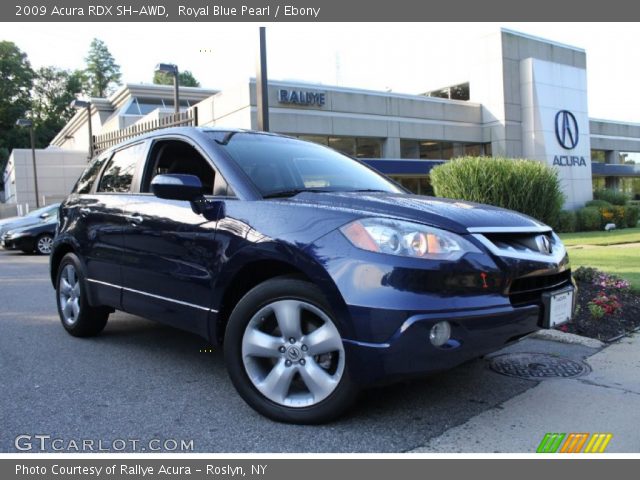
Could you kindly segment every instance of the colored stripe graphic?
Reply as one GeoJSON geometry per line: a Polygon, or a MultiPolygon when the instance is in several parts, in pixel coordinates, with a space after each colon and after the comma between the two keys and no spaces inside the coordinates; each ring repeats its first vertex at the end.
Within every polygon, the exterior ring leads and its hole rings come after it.
{"type": "Polygon", "coordinates": [[[611,433],[595,433],[592,437],[583,453],[603,453],[608,445],[610,441],[613,436],[611,433]]]}
{"type": "Polygon", "coordinates": [[[537,453],[602,453],[605,451],[613,436],[611,433],[595,433],[590,437],[590,433],[546,433],[535,452],[537,453]],[[586,443],[586,448],[583,449],[586,443]]]}
{"type": "Polygon", "coordinates": [[[555,453],[559,447],[566,434],[564,433],[546,433],[537,449],[535,453],[555,453]]]}
{"type": "Polygon", "coordinates": [[[570,433],[567,438],[559,453],[579,453],[590,434],[586,433],[570,433]]]}

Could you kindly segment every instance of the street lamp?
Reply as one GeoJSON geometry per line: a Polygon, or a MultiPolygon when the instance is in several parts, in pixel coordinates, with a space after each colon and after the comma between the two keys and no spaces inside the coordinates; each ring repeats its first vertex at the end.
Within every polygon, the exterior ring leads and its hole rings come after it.
{"type": "Polygon", "coordinates": [[[36,158],[35,149],[35,140],[33,122],[28,119],[19,119],[15,122],[17,126],[23,128],[30,128],[30,138],[32,154],[32,159],[34,179],[35,198],[36,202],[36,208],[40,208],[39,201],[39,194],[37,176],[36,158]]]}
{"type": "Polygon", "coordinates": [[[89,160],[93,159],[93,151],[94,153],[93,144],[92,124],[91,115],[91,101],[83,101],[78,99],[74,99],[69,105],[73,108],[79,110],[83,108],[86,108],[87,113],[89,141],[89,160]]]}
{"type": "Polygon", "coordinates": [[[158,63],[155,68],[155,72],[169,74],[173,75],[174,91],[174,111],[176,116],[180,113],[179,94],[179,73],[178,66],[174,64],[158,63]]]}

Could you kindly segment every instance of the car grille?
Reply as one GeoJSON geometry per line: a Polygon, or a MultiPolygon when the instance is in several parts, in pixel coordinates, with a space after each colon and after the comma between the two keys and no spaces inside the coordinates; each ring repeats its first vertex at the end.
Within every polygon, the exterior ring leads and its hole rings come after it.
{"type": "Polygon", "coordinates": [[[508,290],[508,293],[511,304],[515,306],[521,306],[527,304],[536,304],[541,303],[541,297],[544,292],[552,291],[571,284],[571,271],[567,270],[560,273],[549,275],[523,277],[515,279],[511,284],[508,290]]]}
{"type": "Polygon", "coordinates": [[[537,237],[546,236],[549,242],[549,245],[553,245],[554,241],[550,233],[530,233],[484,233],[484,236],[494,244],[500,250],[513,253],[524,253],[531,254],[548,253],[550,252],[541,251],[540,246],[537,241],[537,237]]]}

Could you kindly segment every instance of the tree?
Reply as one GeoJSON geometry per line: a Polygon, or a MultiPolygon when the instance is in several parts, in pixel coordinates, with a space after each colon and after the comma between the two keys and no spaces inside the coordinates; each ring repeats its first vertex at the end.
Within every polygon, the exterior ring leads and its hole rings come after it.
{"type": "Polygon", "coordinates": [[[75,113],[75,109],[70,106],[71,102],[82,89],[82,72],[77,71],[72,72],[54,67],[42,67],[36,71],[33,84],[32,94],[31,117],[36,127],[36,142],[38,147],[45,147],[75,113]]]}
{"type": "MultiPolygon", "coordinates": [[[[183,72],[179,72],[178,79],[179,77],[179,85],[187,87],[200,87],[200,83],[193,75],[190,71],[186,70],[183,72]]],[[[173,76],[169,74],[162,72],[155,72],[153,79],[153,84],[166,85],[173,85],[173,76]]]]}
{"type": "Polygon", "coordinates": [[[115,61],[104,42],[96,38],[91,41],[89,52],[85,60],[87,65],[84,71],[84,90],[87,95],[95,97],[104,97],[111,93],[117,85],[121,85],[121,76],[120,67],[115,61]]]}
{"type": "Polygon", "coordinates": [[[30,93],[34,74],[26,55],[13,42],[7,41],[0,41],[0,173],[4,171],[4,167],[10,151],[14,148],[25,147],[29,146],[29,136],[28,132],[15,126],[16,121],[25,115],[30,106],[30,93]]]}

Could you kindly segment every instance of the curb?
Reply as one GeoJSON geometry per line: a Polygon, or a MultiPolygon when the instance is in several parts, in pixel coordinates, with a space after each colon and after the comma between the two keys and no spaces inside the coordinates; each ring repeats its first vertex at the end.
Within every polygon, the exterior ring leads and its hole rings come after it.
{"type": "Polygon", "coordinates": [[[558,330],[547,329],[543,330],[539,330],[528,337],[531,338],[542,340],[552,341],[560,343],[580,345],[591,348],[600,349],[604,348],[606,344],[599,340],[560,331],[558,330]]]}

